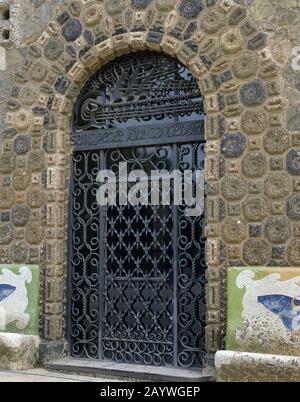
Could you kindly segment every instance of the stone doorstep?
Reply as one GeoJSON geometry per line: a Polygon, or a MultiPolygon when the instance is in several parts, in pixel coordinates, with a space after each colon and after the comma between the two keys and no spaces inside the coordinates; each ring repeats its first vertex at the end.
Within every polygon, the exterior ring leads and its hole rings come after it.
{"type": "Polygon", "coordinates": [[[39,336],[10,333],[2,332],[4,333],[0,333],[0,369],[11,370],[24,370],[33,368],[37,364],[38,352],[40,340],[39,336]]]}
{"type": "Polygon", "coordinates": [[[217,382],[300,382],[300,356],[290,356],[243,352],[229,351],[218,351],[215,356],[215,360],[216,378],[217,382]]]}
{"type": "Polygon", "coordinates": [[[105,362],[85,359],[65,358],[48,364],[47,363],[46,368],[51,371],[59,371],[65,373],[73,373],[94,376],[123,377],[124,379],[129,378],[135,378],[141,380],[156,381],[191,382],[213,382],[213,375],[202,370],[194,370],[177,368],[159,367],[144,365],[129,364],[110,362],[105,362]]]}

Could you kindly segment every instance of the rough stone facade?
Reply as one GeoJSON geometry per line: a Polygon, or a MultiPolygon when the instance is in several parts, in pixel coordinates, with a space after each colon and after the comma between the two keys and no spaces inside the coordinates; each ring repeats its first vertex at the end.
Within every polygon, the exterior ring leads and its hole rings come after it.
{"type": "Polygon", "coordinates": [[[31,335],[11,334],[0,333],[0,366],[2,370],[24,370],[29,369],[35,366],[37,361],[39,346],[39,337],[31,335]]]}
{"type": "Polygon", "coordinates": [[[41,268],[41,314],[40,335],[43,340],[41,350],[48,355],[63,352],[64,342],[66,288],[68,183],[71,148],[69,122],[73,106],[81,89],[88,78],[104,64],[120,55],[144,49],[163,52],[178,59],[194,74],[205,99],[206,125],[206,154],[207,204],[206,208],[207,308],[206,348],[210,354],[222,348],[225,328],[225,275],[227,266],[300,266],[300,73],[291,67],[297,54],[292,50],[300,44],[300,0],[247,0],[62,0],[0,1],[0,14],[10,18],[0,26],[12,26],[11,36],[3,35],[1,45],[6,47],[7,69],[1,73],[0,117],[1,139],[0,168],[0,262],[39,264],[41,268]],[[4,14],[8,3],[15,13],[4,14]]]}
{"type": "Polygon", "coordinates": [[[272,355],[253,353],[249,353],[226,351],[219,351],[216,355],[216,378],[218,382],[299,382],[300,378],[299,365],[300,367],[300,359],[297,357],[284,356],[278,355],[272,355]]]}

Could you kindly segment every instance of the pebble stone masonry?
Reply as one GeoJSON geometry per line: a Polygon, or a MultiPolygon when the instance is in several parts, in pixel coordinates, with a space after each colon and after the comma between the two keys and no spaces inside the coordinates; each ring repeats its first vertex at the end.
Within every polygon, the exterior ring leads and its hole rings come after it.
{"type": "MultiPolygon", "coordinates": [[[[288,100],[284,93],[283,68],[269,48],[270,38],[249,13],[251,0],[245,4],[244,0],[83,0],[79,1],[61,1],[65,6],[50,22],[38,38],[28,45],[22,66],[15,75],[11,96],[7,102],[6,124],[2,131],[0,162],[0,263],[19,263],[39,264],[41,271],[40,320],[41,352],[44,360],[60,355],[66,347],[64,336],[66,309],[67,220],[69,189],[69,169],[71,149],[69,124],[73,106],[84,84],[101,66],[120,55],[145,49],[162,52],[176,58],[188,68],[198,80],[201,92],[205,99],[206,125],[206,233],[207,283],[206,294],[207,306],[206,349],[211,354],[223,347],[226,319],[226,270],[228,266],[300,266],[300,134],[295,109],[288,108],[288,100]],[[288,110],[291,118],[287,126],[286,115],[288,110]]],[[[3,46],[10,39],[3,38],[3,46]]]]}

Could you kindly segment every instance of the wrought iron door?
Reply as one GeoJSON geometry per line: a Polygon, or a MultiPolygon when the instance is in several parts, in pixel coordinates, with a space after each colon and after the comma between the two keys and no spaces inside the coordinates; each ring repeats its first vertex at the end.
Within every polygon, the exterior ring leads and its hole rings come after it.
{"type": "Polygon", "coordinates": [[[73,115],[72,140],[74,147],[72,170],[72,187],[70,207],[70,232],[69,319],[68,332],[71,355],[78,358],[89,358],[141,364],[189,367],[201,367],[205,352],[204,341],[205,306],[204,296],[205,276],[204,237],[204,216],[190,217],[185,214],[185,206],[163,205],[152,205],[142,206],[120,205],[101,207],[97,206],[96,195],[99,184],[96,180],[99,169],[110,169],[117,174],[119,163],[126,162],[128,170],[141,169],[148,173],[154,170],[189,170],[204,169],[204,118],[202,100],[195,79],[182,65],[172,58],[148,52],[142,52],[120,58],[108,64],[88,81],[76,104],[73,115]]]}

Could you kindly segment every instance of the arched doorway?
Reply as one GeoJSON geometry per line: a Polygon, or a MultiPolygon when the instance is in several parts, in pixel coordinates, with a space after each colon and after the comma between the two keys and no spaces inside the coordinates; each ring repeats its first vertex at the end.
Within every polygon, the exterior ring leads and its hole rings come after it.
{"type": "Polygon", "coordinates": [[[205,321],[205,294],[204,215],[193,217],[185,215],[185,206],[167,205],[113,205],[99,208],[96,198],[98,187],[97,177],[100,170],[111,169],[119,179],[119,163],[127,163],[127,172],[138,169],[150,174],[153,170],[204,170],[204,116],[202,102],[197,83],[188,70],[177,61],[164,55],[148,52],[140,52],[121,57],[103,67],[86,83],[75,106],[72,119],[72,140],[74,148],[71,176],[70,227],[69,246],[69,296],[68,333],[71,356],[130,363],[187,367],[201,367],[205,353],[204,337],[205,321]]]}

